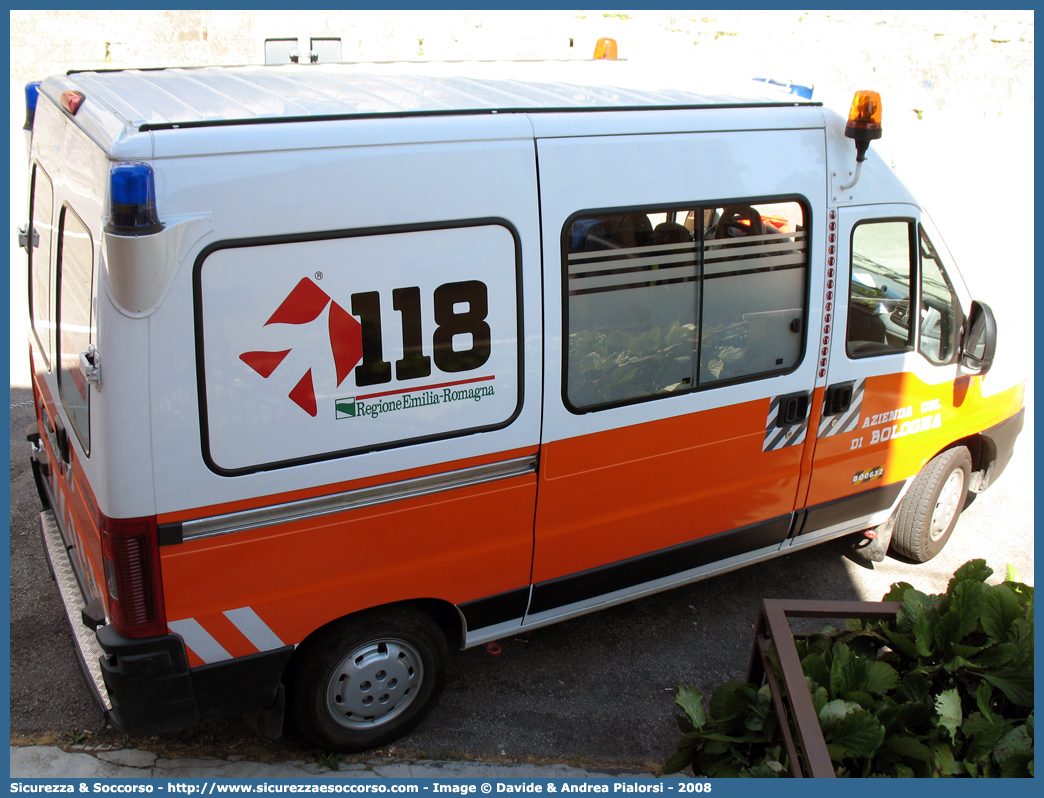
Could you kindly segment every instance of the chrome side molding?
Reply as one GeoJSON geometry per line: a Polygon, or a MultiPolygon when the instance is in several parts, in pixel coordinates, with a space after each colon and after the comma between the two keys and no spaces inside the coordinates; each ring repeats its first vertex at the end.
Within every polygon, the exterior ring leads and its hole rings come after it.
{"type": "Polygon", "coordinates": [[[181,526],[182,540],[187,541],[261,528],[276,524],[316,517],[423,496],[529,474],[536,471],[537,459],[536,455],[366,488],[348,491],[333,495],[291,502],[250,510],[183,522],[181,526]]]}

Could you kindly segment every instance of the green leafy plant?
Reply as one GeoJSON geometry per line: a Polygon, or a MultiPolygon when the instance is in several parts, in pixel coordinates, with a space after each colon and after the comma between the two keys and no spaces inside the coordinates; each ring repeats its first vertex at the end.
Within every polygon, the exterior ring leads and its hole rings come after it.
{"type": "Polygon", "coordinates": [[[334,753],[321,750],[316,752],[316,755],[319,766],[332,771],[338,770],[341,762],[345,760],[345,755],[340,753],[334,753]]]}
{"type": "Polygon", "coordinates": [[[66,733],[65,738],[66,744],[75,746],[84,744],[89,740],[93,732],[89,730],[82,730],[73,728],[74,729],[66,733]]]}
{"type": "MultiPolygon", "coordinates": [[[[1005,583],[990,586],[985,581],[994,573],[983,560],[973,560],[956,570],[944,594],[927,595],[906,583],[895,583],[882,600],[901,603],[894,621],[848,621],[844,630],[831,629],[794,640],[831,760],[838,776],[932,777],[936,776],[1033,777],[1033,591],[1009,568],[1005,583]]],[[[732,682],[716,688],[706,709],[699,689],[681,687],[676,702],[684,712],[677,717],[682,734],[675,754],[665,763],[665,772],[677,772],[691,766],[694,774],[710,776],[780,776],[790,771],[768,687],[732,682]]]]}
{"type": "Polygon", "coordinates": [[[768,688],[736,682],[728,682],[716,688],[705,711],[703,694],[695,687],[680,687],[676,702],[685,712],[677,717],[682,734],[677,751],[664,766],[665,773],[674,773],[691,766],[694,774],[712,777],[768,777],[782,775],[784,755],[777,733],[777,720],[768,688]]]}

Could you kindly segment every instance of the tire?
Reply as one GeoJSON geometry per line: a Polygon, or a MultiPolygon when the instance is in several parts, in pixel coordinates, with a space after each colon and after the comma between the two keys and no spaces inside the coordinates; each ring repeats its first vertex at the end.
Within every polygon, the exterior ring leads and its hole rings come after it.
{"type": "Polygon", "coordinates": [[[345,618],[323,629],[301,646],[287,689],[289,719],[301,734],[324,751],[350,753],[373,749],[405,735],[428,715],[444,686],[449,649],[443,632],[429,616],[419,611],[374,610],[345,618]]]}
{"type": "Polygon", "coordinates": [[[943,549],[954,528],[967,500],[969,479],[972,466],[969,450],[962,446],[944,451],[931,460],[916,478],[898,510],[890,551],[905,559],[921,563],[931,560],[943,549]]]}

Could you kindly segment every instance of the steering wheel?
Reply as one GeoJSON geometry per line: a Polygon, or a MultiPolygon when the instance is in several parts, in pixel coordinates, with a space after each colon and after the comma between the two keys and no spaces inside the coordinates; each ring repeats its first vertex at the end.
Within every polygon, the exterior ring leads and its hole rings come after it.
{"type": "Polygon", "coordinates": [[[764,235],[764,226],[760,214],[750,206],[731,206],[723,209],[722,213],[715,230],[714,236],[715,240],[722,239],[764,235]]]}

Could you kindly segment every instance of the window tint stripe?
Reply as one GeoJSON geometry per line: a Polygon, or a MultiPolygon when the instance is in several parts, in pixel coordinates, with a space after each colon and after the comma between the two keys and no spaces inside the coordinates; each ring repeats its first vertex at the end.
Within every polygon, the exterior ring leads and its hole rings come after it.
{"type": "Polygon", "coordinates": [[[756,268],[740,269],[734,269],[730,271],[711,272],[705,273],[705,279],[709,280],[719,278],[728,277],[745,276],[754,274],[805,268],[804,261],[792,264],[783,264],[775,266],[759,264],[756,268]]]}
{"type": "Polygon", "coordinates": [[[651,281],[656,281],[658,275],[677,280],[684,277],[695,277],[697,273],[695,264],[680,264],[666,268],[654,269],[649,267],[617,271],[609,274],[600,274],[588,276],[579,276],[570,279],[570,292],[582,288],[613,286],[625,287],[629,285],[638,286],[646,285],[651,281]]]}
{"type": "Polygon", "coordinates": [[[621,248],[615,248],[586,252],[568,253],[568,259],[570,263],[581,261],[598,260],[610,257],[627,257],[684,250],[696,251],[695,242],[681,242],[683,243],[621,248]]]}
{"type": "Polygon", "coordinates": [[[595,272],[610,271],[622,269],[633,269],[650,266],[659,266],[663,268],[680,265],[696,264],[696,255],[694,247],[690,247],[688,252],[677,254],[669,254],[650,257],[619,259],[610,259],[587,262],[577,265],[571,264],[569,268],[569,277],[582,276],[595,272]]]}
{"type": "Polygon", "coordinates": [[[628,290],[645,288],[649,289],[663,286],[693,282],[697,281],[698,277],[694,274],[689,276],[672,279],[656,279],[653,286],[649,277],[646,277],[643,282],[579,289],[569,291],[570,297],[624,290],[628,290]]]}

